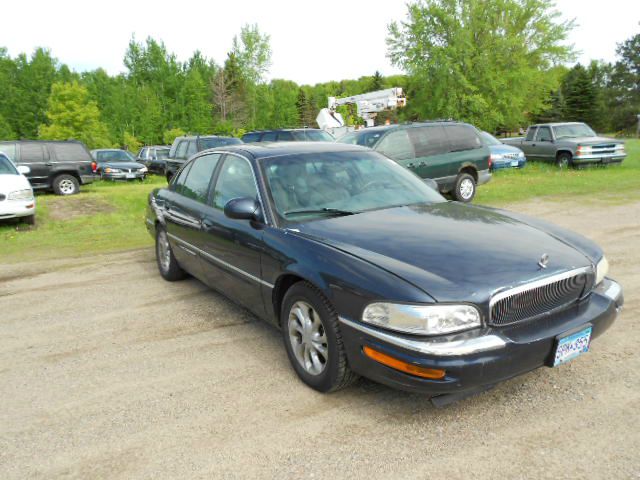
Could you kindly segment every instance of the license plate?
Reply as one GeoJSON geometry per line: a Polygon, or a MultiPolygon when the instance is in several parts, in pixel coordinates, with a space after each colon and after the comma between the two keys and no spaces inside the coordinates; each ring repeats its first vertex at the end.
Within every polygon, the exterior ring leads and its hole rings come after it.
{"type": "Polygon", "coordinates": [[[517,161],[511,161],[510,165],[513,167],[517,167],[519,164],[520,163],[516,160],[517,161]]]}
{"type": "Polygon", "coordinates": [[[135,178],[135,174],[133,173],[128,173],[127,175],[126,173],[126,178],[129,179],[133,179],[135,178]]]}
{"type": "Polygon", "coordinates": [[[556,348],[553,367],[566,363],[580,355],[587,352],[589,348],[592,329],[591,325],[589,327],[565,337],[559,339],[556,348]]]}

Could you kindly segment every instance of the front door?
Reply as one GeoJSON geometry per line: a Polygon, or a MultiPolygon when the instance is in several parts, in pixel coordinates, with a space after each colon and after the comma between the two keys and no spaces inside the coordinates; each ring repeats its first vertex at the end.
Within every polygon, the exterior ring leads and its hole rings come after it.
{"type": "Polygon", "coordinates": [[[264,315],[264,307],[262,295],[261,264],[261,256],[263,248],[263,238],[262,225],[252,221],[230,219],[224,215],[224,205],[233,198],[249,197],[259,199],[253,168],[248,159],[234,154],[226,154],[217,176],[209,207],[204,210],[202,220],[202,232],[200,237],[199,246],[203,252],[201,257],[207,283],[259,315],[264,315]]]}
{"type": "Polygon", "coordinates": [[[553,141],[551,128],[547,126],[542,126],[538,128],[535,140],[535,150],[534,154],[536,160],[551,161],[555,159],[555,145],[553,141]]]}

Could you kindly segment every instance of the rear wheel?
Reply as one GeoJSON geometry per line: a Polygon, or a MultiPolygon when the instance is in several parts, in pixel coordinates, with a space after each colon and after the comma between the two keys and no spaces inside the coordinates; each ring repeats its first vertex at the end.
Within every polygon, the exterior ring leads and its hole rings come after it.
{"type": "Polygon", "coordinates": [[[452,194],[455,200],[466,203],[471,202],[475,196],[476,192],[476,183],[474,177],[467,173],[460,173],[456,179],[455,185],[452,194]]]}
{"type": "Polygon", "coordinates": [[[161,276],[168,281],[176,281],[185,278],[186,274],[182,268],[179,265],[174,255],[168,240],[168,236],[166,230],[162,227],[158,225],[156,233],[156,259],[161,276]]]}
{"type": "Polygon", "coordinates": [[[71,195],[79,193],[79,184],[78,180],[74,176],[67,174],[62,174],[55,177],[52,184],[53,188],[55,194],[60,195],[71,195]]]}
{"type": "Polygon", "coordinates": [[[556,163],[558,167],[562,169],[566,169],[572,166],[572,155],[566,152],[562,152],[557,155],[556,159],[556,163]]]}
{"type": "Polygon", "coordinates": [[[287,292],[284,298],[281,313],[281,326],[285,347],[292,366],[302,381],[312,388],[321,392],[330,392],[345,388],[359,377],[348,368],[346,354],[339,326],[337,313],[327,298],[317,289],[307,282],[300,282],[293,285],[287,292]]]}

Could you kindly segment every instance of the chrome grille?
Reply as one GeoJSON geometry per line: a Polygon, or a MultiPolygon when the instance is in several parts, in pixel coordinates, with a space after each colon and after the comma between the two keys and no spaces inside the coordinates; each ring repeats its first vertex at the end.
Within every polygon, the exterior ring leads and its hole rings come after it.
{"type": "Polygon", "coordinates": [[[495,326],[502,326],[515,324],[534,319],[577,302],[583,295],[583,293],[591,290],[594,280],[593,268],[589,267],[570,271],[499,293],[492,298],[490,304],[490,317],[489,324],[495,326]]]}

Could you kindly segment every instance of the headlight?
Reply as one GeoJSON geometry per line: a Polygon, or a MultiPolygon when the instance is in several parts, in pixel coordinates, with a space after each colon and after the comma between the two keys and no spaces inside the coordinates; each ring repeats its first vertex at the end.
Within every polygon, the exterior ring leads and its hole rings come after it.
{"type": "Polygon", "coordinates": [[[595,285],[600,284],[608,273],[609,265],[607,260],[604,255],[598,263],[596,267],[596,278],[595,285]]]}
{"type": "Polygon", "coordinates": [[[524,152],[520,151],[518,154],[519,159],[520,158],[524,158],[525,156],[524,152]]]}
{"type": "Polygon", "coordinates": [[[491,154],[491,160],[495,162],[503,159],[503,155],[501,154],[491,154]]]}
{"type": "Polygon", "coordinates": [[[625,145],[623,144],[616,144],[615,146],[615,150],[620,151],[624,151],[625,147],[625,145]]]}
{"type": "Polygon", "coordinates": [[[588,155],[592,153],[592,147],[590,146],[578,146],[576,152],[577,155],[588,155]]]}
{"type": "Polygon", "coordinates": [[[372,303],[365,308],[362,317],[364,322],[393,330],[406,333],[422,335],[436,335],[460,331],[481,326],[480,312],[474,307],[469,305],[410,305],[386,303],[372,303]]]}
{"type": "Polygon", "coordinates": [[[20,190],[14,191],[9,193],[8,198],[8,200],[32,200],[33,198],[33,193],[32,189],[22,189],[24,190],[20,190]]]}
{"type": "Polygon", "coordinates": [[[114,168],[108,167],[104,169],[105,173],[121,173],[121,170],[116,168],[114,168]]]}
{"type": "Polygon", "coordinates": [[[142,173],[146,173],[148,171],[147,167],[143,167],[139,169],[139,172],[142,173]]]}

